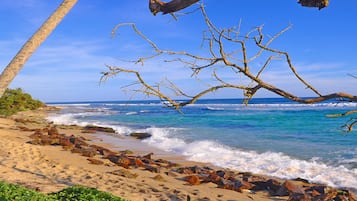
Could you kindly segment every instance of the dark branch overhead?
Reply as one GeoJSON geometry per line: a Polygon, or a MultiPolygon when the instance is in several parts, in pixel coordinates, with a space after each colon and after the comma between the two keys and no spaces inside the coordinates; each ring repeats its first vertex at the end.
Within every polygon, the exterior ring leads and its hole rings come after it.
{"type": "Polygon", "coordinates": [[[161,12],[164,14],[173,13],[175,12],[183,9],[190,6],[195,3],[199,1],[200,0],[174,0],[167,2],[163,2],[159,0],[149,0],[149,8],[151,12],[155,15],[160,12],[161,12]]]}
{"type": "Polygon", "coordinates": [[[329,2],[329,0],[300,0],[297,2],[303,6],[308,7],[315,7],[321,9],[328,6],[329,2]]]}
{"type": "MultiPolygon", "coordinates": [[[[183,9],[190,6],[195,3],[199,1],[200,0],[174,0],[167,2],[163,2],[160,0],[149,0],[149,8],[153,15],[155,15],[160,12],[164,14],[173,13],[175,12],[183,9]]],[[[329,0],[298,0],[298,3],[305,7],[313,7],[321,9],[327,7],[329,3],[329,0]]]]}

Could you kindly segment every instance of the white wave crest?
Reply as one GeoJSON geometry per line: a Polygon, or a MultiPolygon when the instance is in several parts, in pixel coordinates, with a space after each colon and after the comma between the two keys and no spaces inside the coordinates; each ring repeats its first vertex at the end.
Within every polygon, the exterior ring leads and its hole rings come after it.
{"type": "Polygon", "coordinates": [[[329,166],[316,160],[305,161],[305,160],[296,159],[280,153],[271,152],[259,153],[252,151],[246,151],[225,146],[216,142],[207,140],[188,143],[181,139],[177,138],[170,138],[170,129],[151,128],[152,137],[143,141],[149,145],[154,146],[163,150],[172,152],[186,156],[188,160],[199,162],[209,163],[219,167],[235,169],[235,170],[251,172],[258,174],[264,174],[286,179],[298,178],[298,177],[306,179],[312,182],[321,183],[336,187],[341,187],[356,188],[357,184],[357,169],[350,170],[343,166],[335,167],[329,166]]]}
{"type": "Polygon", "coordinates": [[[84,121],[77,118],[81,116],[86,116],[95,115],[87,112],[85,113],[69,113],[57,115],[51,115],[47,117],[47,121],[52,122],[55,124],[62,125],[76,125],[85,127],[86,126],[90,125],[113,128],[117,134],[127,135],[133,132],[134,130],[128,127],[110,124],[104,124],[100,122],[94,121],[84,121]]]}

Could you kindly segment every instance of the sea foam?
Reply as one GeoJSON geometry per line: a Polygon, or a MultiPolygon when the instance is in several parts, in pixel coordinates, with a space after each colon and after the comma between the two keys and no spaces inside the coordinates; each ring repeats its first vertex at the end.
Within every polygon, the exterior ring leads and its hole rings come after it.
{"type": "Polygon", "coordinates": [[[321,183],[335,187],[348,187],[356,190],[357,182],[357,168],[350,170],[343,166],[334,167],[312,159],[308,161],[299,159],[293,158],[282,153],[268,152],[259,153],[254,151],[250,151],[242,150],[223,145],[217,142],[206,140],[189,142],[189,144],[183,140],[176,137],[172,137],[169,133],[176,129],[170,128],[151,128],[147,131],[151,131],[153,135],[152,137],[143,141],[143,142],[166,151],[173,152],[177,154],[184,155],[187,159],[192,161],[209,163],[219,167],[228,168],[240,171],[269,175],[285,179],[302,178],[306,179],[312,182],[321,183]]]}

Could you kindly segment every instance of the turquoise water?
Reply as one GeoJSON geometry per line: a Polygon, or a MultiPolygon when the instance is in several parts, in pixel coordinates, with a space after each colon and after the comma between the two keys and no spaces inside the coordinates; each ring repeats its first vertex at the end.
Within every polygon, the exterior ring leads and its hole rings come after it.
{"type": "Polygon", "coordinates": [[[149,132],[153,135],[150,139],[144,140],[143,143],[171,152],[185,156],[188,160],[208,162],[218,166],[287,178],[301,177],[312,181],[325,183],[333,186],[353,188],[357,189],[357,131],[347,134],[340,129],[350,117],[338,118],[326,118],[327,114],[342,113],[357,107],[357,103],[325,103],[309,105],[297,104],[281,99],[255,99],[247,106],[241,104],[243,100],[231,99],[223,100],[203,100],[194,105],[188,106],[182,109],[182,114],[174,110],[166,108],[158,101],[104,102],[54,103],[52,104],[66,106],[61,114],[49,117],[51,121],[58,123],[71,124],[75,123],[80,125],[93,124],[112,127],[116,130],[118,135],[126,135],[135,131],[149,132]]]}

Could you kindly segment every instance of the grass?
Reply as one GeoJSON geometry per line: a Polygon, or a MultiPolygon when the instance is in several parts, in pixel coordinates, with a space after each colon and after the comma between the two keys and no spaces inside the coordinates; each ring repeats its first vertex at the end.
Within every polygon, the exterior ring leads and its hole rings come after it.
{"type": "Polygon", "coordinates": [[[32,201],[89,201],[87,200],[94,201],[126,201],[123,199],[115,196],[109,193],[103,192],[96,189],[92,188],[77,186],[66,188],[60,191],[55,193],[45,194],[34,191],[14,184],[10,184],[5,182],[0,181],[0,201],[27,201],[31,200],[32,201]]]}

